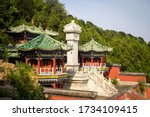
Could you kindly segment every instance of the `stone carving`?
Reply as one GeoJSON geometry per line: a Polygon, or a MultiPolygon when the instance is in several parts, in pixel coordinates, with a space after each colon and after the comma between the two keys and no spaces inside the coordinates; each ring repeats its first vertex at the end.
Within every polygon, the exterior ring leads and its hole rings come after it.
{"type": "Polygon", "coordinates": [[[81,27],[80,26],[76,24],[74,20],[72,20],[71,23],[70,23],[65,26],[64,25],[64,30],[62,30],[66,33],[72,32],[77,33],[81,33],[81,27]]]}

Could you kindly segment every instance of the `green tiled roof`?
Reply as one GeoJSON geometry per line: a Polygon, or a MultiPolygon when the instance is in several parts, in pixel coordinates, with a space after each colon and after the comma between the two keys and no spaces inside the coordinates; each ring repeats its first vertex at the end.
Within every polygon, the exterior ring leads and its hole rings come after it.
{"type": "Polygon", "coordinates": [[[58,33],[51,30],[45,29],[47,30],[43,30],[40,26],[39,28],[34,26],[28,26],[24,24],[14,27],[11,27],[10,30],[11,32],[16,33],[20,33],[25,31],[36,34],[40,34],[44,33],[48,35],[54,36],[58,35],[58,33]]]}
{"type": "Polygon", "coordinates": [[[3,55],[5,48],[8,50],[8,56],[11,57],[18,57],[19,56],[17,52],[16,46],[15,46],[11,44],[10,44],[7,46],[0,47],[0,52],[2,56],[3,56],[3,55]]]}
{"type": "Polygon", "coordinates": [[[42,34],[37,37],[18,47],[18,50],[24,51],[37,50],[42,50],[49,51],[60,50],[67,51],[71,50],[71,47],[67,46],[67,45],[60,42],[54,39],[46,34],[42,34]]]}
{"type": "Polygon", "coordinates": [[[112,48],[110,48],[101,44],[97,42],[93,39],[92,40],[82,45],[79,45],[79,51],[87,52],[90,51],[101,52],[108,51],[112,51],[112,48]]]}

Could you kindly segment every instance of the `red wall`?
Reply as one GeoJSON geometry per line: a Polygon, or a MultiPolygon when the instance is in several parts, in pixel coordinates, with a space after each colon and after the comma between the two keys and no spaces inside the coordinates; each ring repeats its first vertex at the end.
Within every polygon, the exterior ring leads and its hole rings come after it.
{"type": "Polygon", "coordinates": [[[120,67],[111,67],[109,70],[109,72],[108,77],[112,79],[113,78],[117,78],[120,72],[120,67]]]}
{"type": "Polygon", "coordinates": [[[136,82],[137,82],[141,81],[146,82],[146,76],[140,76],[126,75],[119,75],[118,78],[119,79],[122,81],[136,82]]]}
{"type": "Polygon", "coordinates": [[[137,82],[141,81],[146,82],[146,76],[142,75],[144,76],[138,75],[124,75],[120,74],[120,67],[116,66],[112,66],[114,67],[110,67],[108,75],[108,78],[112,79],[115,78],[120,79],[120,81],[126,81],[133,82],[137,82]]]}
{"type": "Polygon", "coordinates": [[[54,95],[52,96],[51,96],[50,100],[92,100],[89,98],[81,98],[77,97],[63,96],[58,95],[54,95]]]}
{"type": "Polygon", "coordinates": [[[146,91],[145,89],[146,93],[146,98],[150,100],[150,87],[146,87],[146,91]]]}

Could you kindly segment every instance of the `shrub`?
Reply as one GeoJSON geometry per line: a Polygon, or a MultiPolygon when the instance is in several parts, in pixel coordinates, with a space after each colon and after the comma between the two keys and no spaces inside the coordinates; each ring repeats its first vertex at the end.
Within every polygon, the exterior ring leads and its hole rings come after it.
{"type": "Polygon", "coordinates": [[[118,84],[118,80],[115,78],[114,78],[111,80],[112,84],[117,85],[118,84]]]}
{"type": "Polygon", "coordinates": [[[43,87],[39,85],[32,80],[30,75],[28,74],[31,74],[29,73],[33,71],[31,67],[23,63],[16,63],[16,65],[18,69],[16,70],[11,70],[8,74],[8,79],[9,79],[11,84],[15,87],[17,88],[17,95],[18,95],[17,99],[44,99],[43,88],[43,87]]]}
{"type": "Polygon", "coordinates": [[[7,48],[4,49],[3,60],[6,62],[8,62],[9,57],[7,48]]]}
{"type": "Polygon", "coordinates": [[[145,91],[145,83],[140,81],[139,82],[139,89],[141,93],[144,93],[145,91]]]}

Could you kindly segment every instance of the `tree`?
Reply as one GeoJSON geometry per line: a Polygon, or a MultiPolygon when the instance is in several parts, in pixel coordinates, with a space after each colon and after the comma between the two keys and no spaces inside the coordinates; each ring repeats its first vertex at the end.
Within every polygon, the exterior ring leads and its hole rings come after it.
{"type": "MultiPolygon", "coordinates": [[[[122,64],[122,71],[142,72],[149,73],[150,69],[150,43],[146,43],[142,37],[136,37],[130,34],[126,34],[125,32],[119,31],[119,32],[112,30],[104,30],[101,28],[93,24],[92,22],[88,21],[86,22],[71,15],[67,15],[67,11],[65,9],[64,5],[62,4],[57,0],[1,0],[0,3],[0,42],[2,45],[6,45],[9,43],[9,39],[8,35],[4,34],[4,30],[6,30],[11,26],[20,25],[18,24],[26,23],[34,25],[38,27],[38,26],[42,26],[43,29],[51,29],[58,32],[60,34],[54,38],[60,41],[66,41],[65,39],[65,35],[63,31],[64,26],[68,23],[70,23],[72,19],[74,19],[76,23],[80,25],[82,28],[82,32],[80,36],[80,44],[86,43],[86,42],[91,40],[92,37],[98,42],[102,44],[113,48],[113,52],[109,53],[107,62],[110,64],[114,63],[118,63],[122,64]]],[[[149,80],[150,79],[150,75],[148,75],[149,80]]]]}
{"type": "Polygon", "coordinates": [[[31,75],[33,71],[32,70],[31,66],[26,65],[28,64],[21,63],[17,63],[16,66],[17,66],[17,70],[11,70],[9,74],[8,72],[8,79],[13,86],[16,87],[17,91],[17,96],[15,97],[11,97],[14,99],[31,99],[29,100],[37,99],[35,100],[40,99],[44,99],[43,89],[42,86],[38,85],[35,81],[31,79],[31,75]]]}
{"type": "Polygon", "coordinates": [[[6,62],[8,62],[9,56],[8,57],[8,52],[7,48],[4,49],[3,60],[6,62]]]}

